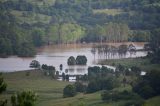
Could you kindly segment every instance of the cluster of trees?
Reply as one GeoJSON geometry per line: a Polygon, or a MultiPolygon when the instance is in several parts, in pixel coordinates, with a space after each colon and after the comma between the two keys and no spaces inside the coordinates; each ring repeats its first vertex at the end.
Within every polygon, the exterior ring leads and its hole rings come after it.
{"type": "Polygon", "coordinates": [[[95,55],[97,51],[99,57],[108,58],[106,59],[111,58],[117,57],[117,56],[121,58],[126,56],[127,52],[131,53],[130,54],[130,56],[131,56],[136,53],[136,47],[132,44],[128,45],[122,44],[123,45],[119,45],[118,47],[111,45],[103,45],[95,46],[94,44],[91,51],[93,55],[95,55]]]}
{"type": "Polygon", "coordinates": [[[72,56],[69,57],[67,63],[69,65],[86,65],[87,63],[87,57],[83,55],[78,55],[76,58],[76,59],[72,56]]]}
{"type": "Polygon", "coordinates": [[[47,38],[48,42],[57,43],[63,43],[67,44],[70,43],[75,43],[80,42],[80,39],[83,38],[83,37],[85,33],[85,28],[84,28],[79,25],[75,23],[64,23],[60,22],[62,23],[56,23],[49,26],[48,31],[47,38]]]}
{"type": "Polygon", "coordinates": [[[102,26],[98,25],[93,28],[92,28],[89,30],[88,31],[87,35],[85,36],[83,40],[87,42],[93,42],[91,41],[98,42],[119,42],[128,41],[128,37],[130,33],[130,30],[127,24],[120,23],[116,23],[108,22],[110,23],[105,23],[107,24],[102,26]]]}
{"type": "Polygon", "coordinates": [[[63,96],[64,98],[69,97],[73,97],[78,93],[76,92],[81,92],[82,93],[86,92],[86,85],[85,85],[80,82],[76,82],[72,85],[70,84],[66,86],[63,90],[63,96]]]}
{"type": "Polygon", "coordinates": [[[125,102],[123,106],[130,106],[134,105],[135,106],[139,106],[143,105],[144,101],[141,97],[138,97],[140,96],[135,93],[130,91],[123,90],[125,91],[120,92],[116,91],[103,91],[101,95],[102,100],[106,102],[114,101],[115,102],[122,100],[128,101],[126,102],[125,102]]]}
{"type": "MultiPolygon", "coordinates": [[[[14,106],[35,106],[35,103],[38,97],[36,93],[32,91],[25,91],[17,93],[16,93],[11,96],[11,105],[14,106]]],[[[7,86],[7,85],[3,79],[1,72],[0,75],[0,94],[6,90],[7,86]]],[[[2,102],[0,99],[0,106],[7,106],[8,100],[3,100],[2,98],[2,102]]]]}
{"type": "Polygon", "coordinates": [[[76,95],[76,90],[75,86],[70,84],[71,85],[67,85],[63,90],[63,96],[64,98],[68,97],[72,97],[76,95]]]}
{"type": "Polygon", "coordinates": [[[160,95],[160,85],[159,87],[160,83],[160,72],[156,70],[154,70],[147,73],[147,74],[139,79],[138,78],[137,84],[136,82],[133,86],[133,91],[137,93],[142,97],[145,99],[151,98],[151,97],[155,96],[160,95]]]}
{"type": "Polygon", "coordinates": [[[12,15],[7,11],[1,10],[0,13],[0,20],[2,20],[4,21],[1,21],[0,26],[0,46],[1,50],[0,51],[0,55],[1,57],[5,57],[9,55],[27,56],[34,56],[35,52],[35,48],[34,47],[30,41],[31,40],[28,40],[25,32],[21,30],[19,26],[16,24],[16,20],[13,15],[12,15]]]}
{"type": "MultiPolygon", "coordinates": [[[[2,76],[2,73],[0,73],[0,94],[6,90],[7,86],[7,85],[2,76]]],[[[4,99],[0,100],[0,106],[5,106],[7,104],[7,100],[2,100],[4,99]]]]}
{"type": "Polygon", "coordinates": [[[88,93],[92,93],[100,90],[111,90],[116,87],[120,86],[120,83],[118,79],[114,76],[114,72],[113,70],[108,68],[104,66],[101,67],[101,68],[97,66],[93,66],[95,67],[89,67],[88,70],[88,78],[89,82],[88,84],[87,91],[88,93]]]}
{"type": "MultiPolygon", "coordinates": [[[[60,72],[56,71],[55,67],[50,65],[44,64],[41,65],[39,62],[40,61],[34,60],[30,63],[30,68],[38,69],[43,71],[44,73],[44,75],[49,76],[56,79],[59,77],[59,73],[60,72]]],[[[62,67],[64,66],[60,65],[60,69],[62,69],[62,67]]],[[[28,77],[29,73],[29,72],[27,72],[26,74],[28,77]]]]}
{"type": "Polygon", "coordinates": [[[160,29],[156,29],[152,31],[151,32],[151,39],[149,43],[149,48],[151,52],[148,53],[150,54],[148,54],[151,59],[151,63],[158,63],[159,65],[160,61],[160,29]]]}
{"type": "Polygon", "coordinates": [[[69,81],[69,75],[67,74],[66,76],[65,73],[62,73],[62,80],[65,81],[69,81]]]}
{"type": "Polygon", "coordinates": [[[112,42],[131,41],[148,41],[150,38],[150,32],[155,29],[160,27],[159,16],[160,18],[159,12],[160,10],[159,5],[159,1],[141,0],[142,1],[132,0],[98,0],[99,1],[91,0],[81,1],[73,0],[55,0],[55,2],[51,4],[47,4],[46,1],[39,1],[33,3],[29,1],[19,0],[15,1],[11,0],[7,0],[0,3],[0,20],[4,20],[0,24],[0,48],[2,48],[0,51],[0,56],[3,57],[10,55],[27,56],[34,56],[36,52],[35,51],[35,47],[41,46],[45,44],[62,43],[92,42],[104,42],[108,41],[112,42]],[[26,17],[31,14],[39,14],[51,17],[49,23],[45,23],[38,20],[38,16],[35,23],[19,21],[16,16],[12,15],[12,10],[23,12],[23,17],[26,17]],[[97,14],[94,13],[93,10],[98,9],[107,9],[120,9],[125,12],[115,15],[109,15],[105,13],[97,14]]]}
{"type": "Polygon", "coordinates": [[[51,76],[53,78],[57,78],[59,75],[58,71],[57,73],[55,67],[53,66],[49,66],[45,64],[44,63],[41,67],[44,72],[44,75],[49,76],[51,76]]]}
{"type": "Polygon", "coordinates": [[[35,60],[31,60],[33,61],[31,62],[29,67],[31,68],[40,69],[41,65],[40,65],[39,61],[35,60]]]}
{"type": "Polygon", "coordinates": [[[36,103],[37,97],[38,97],[36,93],[32,91],[22,91],[24,92],[20,92],[11,96],[11,102],[12,106],[35,106],[35,101],[36,103]]]}
{"type": "MultiPolygon", "coordinates": [[[[89,93],[91,93],[96,92],[101,90],[105,90],[104,94],[103,92],[102,95],[102,100],[108,101],[112,99],[112,97],[114,98],[113,101],[124,100],[133,100],[135,97],[137,101],[140,97],[134,93],[132,92],[124,91],[126,92],[112,92],[113,89],[122,85],[124,85],[124,87],[128,84],[134,85],[135,84],[135,80],[133,79],[139,78],[141,74],[141,69],[135,66],[132,66],[130,69],[125,67],[121,65],[118,65],[115,71],[104,66],[100,67],[99,66],[89,67],[88,70],[88,75],[81,76],[77,76],[77,82],[73,85],[67,85],[64,89],[63,93],[64,97],[72,97],[76,95],[76,92],[89,93]],[[132,80],[129,80],[131,76],[132,80]]],[[[143,102],[141,98],[137,104],[138,104],[143,102]]],[[[136,103],[136,101],[128,102],[131,103],[136,103]]]]}

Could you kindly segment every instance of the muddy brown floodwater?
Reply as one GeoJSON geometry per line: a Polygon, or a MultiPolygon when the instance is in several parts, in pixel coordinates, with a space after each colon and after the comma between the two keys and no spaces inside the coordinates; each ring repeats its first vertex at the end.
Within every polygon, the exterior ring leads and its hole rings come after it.
{"type": "MultiPolygon", "coordinates": [[[[59,65],[61,64],[63,65],[63,69],[69,69],[69,72],[67,73],[73,74],[73,75],[78,73],[79,74],[83,74],[87,73],[86,68],[87,70],[88,66],[95,65],[101,60],[107,58],[102,55],[101,57],[97,52],[95,54],[91,53],[92,45],[94,44],[69,44],[65,45],[59,45],[45,46],[37,49],[38,52],[36,56],[32,58],[22,58],[15,56],[11,56],[7,58],[0,58],[0,71],[3,72],[9,72],[25,70],[31,69],[28,67],[32,60],[36,60],[40,62],[40,64],[43,64],[52,65],[56,67],[56,70],[59,70],[59,65]],[[72,67],[67,65],[67,60],[70,56],[74,56],[76,58],[77,55],[84,55],[86,56],[88,60],[87,62],[87,66],[76,66],[72,67]],[[73,71],[76,70],[78,71],[73,71]]],[[[132,58],[138,57],[142,57],[147,55],[147,52],[143,51],[139,51],[135,53],[137,54],[132,55],[132,58]]],[[[142,49],[144,45],[144,43],[134,43],[137,49],[142,49]]],[[[125,58],[129,58],[130,56],[130,55],[127,51],[125,58]]],[[[111,43],[116,46],[121,44],[123,43],[111,43]]],[[[117,59],[121,58],[118,56],[116,56],[112,59],[117,59]]],[[[132,44],[127,42],[126,44],[132,44]]],[[[96,45],[101,45],[97,43],[96,45]]]]}

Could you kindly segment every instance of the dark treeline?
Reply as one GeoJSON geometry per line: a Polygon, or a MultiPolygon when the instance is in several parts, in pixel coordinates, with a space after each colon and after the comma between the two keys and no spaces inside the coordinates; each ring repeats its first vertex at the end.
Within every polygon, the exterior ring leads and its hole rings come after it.
{"type": "Polygon", "coordinates": [[[0,2],[0,21],[1,19],[0,28],[1,32],[0,37],[0,47],[3,48],[0,52],[1,56],[13,55],[26,56],[34,56],[35,52],[34,47],[38,47],[47,44],[71,43],[88,42],[112,42],[135,41],[149,41],[150,37],[150,31],[159,28],[160,24],[159,19],[160,15],[159,14],[160,9],[158,0],[122,0],[57,0],[51,3],[44,0],[38,0],[34,2],[23,0],[7,0],[3,1],[0,2]],[[106,9],[110,10],[115,9],[116,11],[121,10],[121,12],[117,14],[113,15],[105,13],[95,13],[96,10],[104,11],[106,9]],[[45,21],[42,21],[42,18],[44,18],[45,21]]]}
{"type": "Polygon", "coordinates": [[[101,98],[104,102],[108,102],[107,103],[112,101],[114,102],[118,102],[122,100],[125,101],[124,104],[124,106],[134,105],[139,106],[141,106],[146,102],[144,101],[148,99],[157,96],[159,96],[160,92],[159,91],[160,87],[159,86],[160,82],[159,81],[160,76],[160,72],[155,70],[147,72],[146,75],[142,75],[142,71],[139,67],[135,66],[132,66],[129,68],[119,64],[120,65],[117,65],[115,70],[110,69],[104,66],[100,67],[99,66],[89,67],[88,70],[88,75],[80,76],[81,77],[75,81],[77,81],[75,84],[71,85],[71,84],[66,86],[63,91],[63,97],[73,97],[78,93],[76,92],[85,93],[93,93],[99,91],[101,91],[101,98]],[[129,85],[132,89],[128,90],[129,85]],[[123,89],[124,88],[126,88],[127,86],[127,89],[123,89]],[[119,89],[119,88],[123,88],[120,90],[119,89]]]}

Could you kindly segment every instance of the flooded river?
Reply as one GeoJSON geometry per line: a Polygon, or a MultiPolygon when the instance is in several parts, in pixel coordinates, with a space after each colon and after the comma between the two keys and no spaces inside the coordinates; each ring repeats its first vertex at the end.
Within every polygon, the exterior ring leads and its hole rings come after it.
{"type": "MultiPolygon", "coordinates": [[[[78,73],[79,74],[83,74],[87,73],[86,69],[90,66],[96,65],[98,62],[99,61],[106,58],[102,55],[103,56],[98,56],[100,55],[96,52],[94,55],[91,51],[92,47],[93,44],[70,44],[66,45],[58,45],[48,46],[42,47],[37,50],[38,52],[36,56],[32,58],[22,58],[14,56],[13,56],[6,58],[0,58],[0,71],[5,72],[11,72],[15,71],[26,70],[30,69],[29,66],[32,60],[36,60],[40,62],[40,64],[43,64],[52,65],[57,68],[55,69],[58,70],[59,70],[59,65],[61,64],[63,65],[63,69],[69,69],[69,73],[72,75],[73,73],[73,75],[78,73]],[[84,55],[86,56],[88,60],[87,62],[87,66],[76,66],[72,67],[67,65],[67,60],[70,56],[74,56],[76,58],[77,55],[84,55]]],[[[132,58],[146,56],[147,54],[147,52],[141,51],[137,51],[136,54],[132,55],[132,58]]],[[[134,44],[138,50],[143,48],[143,43],[136,43],[134,44]]],[[[125,58],[129,58],[130,56],[130,55],[127,51],[125,58]]],[[[116,56],[112,59],[116,59],[121,58],[118,56],[116,56]]],[[[120,45],[118,44],[113,44],[116,45],[120,45]]]]}

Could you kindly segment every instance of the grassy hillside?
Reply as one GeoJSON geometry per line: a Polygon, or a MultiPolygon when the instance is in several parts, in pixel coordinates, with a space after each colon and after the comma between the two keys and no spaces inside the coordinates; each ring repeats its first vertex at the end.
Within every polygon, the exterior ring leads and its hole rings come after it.
{"type": "Polygon", "coordinates": [[[156,96],[158,97],[154,97],[146,101],[146,104],[143,106],[159,106],[160,102],[160,96],[156,96]]]}
{"type": "MultiPolygon", "coordinates": [[[[54,80],[50,78],[44,76],[42,72],[38,71],[29,71],[31,75],[27,76],[26,75],[27,72],[19,72],[9,73],[3,74],[5,80],[8,85],[7,90],[4,94],[0,96],[0,98],[5,98],[10,99],[11,94],[13,94],[16,92],[22,91],[25,90],[31,90],[35,91],[38,95],[38,97],[37,106],[77,106],[85,105],[86,106],[112,106],[113,104],[123,106],[123,101],[118,102],[114,103],[106,103],[102,102],[101,97],[101,92],[97,92],[92,94],[79,94],[75,97],[71,98],[63,98],[63,89],[67,84],[71,84],[68,82],[62,82],[54,80]]],[[[130,87],[125,87],[127,88],[121,88],[113,89],[117,91],[118,90],[130,89],[130,87]]]]}
{"type": "Polygon", "coordinates": [[[105,14],[114,16],[120,14],[124,13],[124,11],[120,9],[97,9],[93,10],[93,13],[96,14],[105,14]]]}
{"type": "Polygon", "coordinates": [[[26,0],[29,2],[33,4],[36,4],[40,6],[44,4],[47,5],[53,5],[54,4],[56,0],[26,0]]]}
{"type": "MultiPolygon", "coordinates": [[[[63,88],[70,82],[62,82],[56,81],[50,78],[44,76],[42,72],[36,71],[30,71],[30,76],[26,76],[26,72],[17,72],[6,74],[4,74],[4,79],[8,85],[7,88],[7,90],[0,98],[7,98],[9,99],[11,94],[15,94],[13,93],[18,92],[25,90],[31,90],[35,91],[38,95],[38,104],[43,104],[43,101],[44,103],[44,104],[50,100],[56,100],[62,98],[62,94],[63,88]]],[[[45,105],[41,105],[43,106],[45,105]]]]}
{"type": "MultiPolygon", "coordinates": [[[[124,106],[124,103],[128,101],[121,101],[113,102],[111,101],[106,103],[101,100],[101,91],[99,92],[94,93],[90,94],[82,94],[80,93],[76,96],[72,98],[62,98],[63,90],[63,89],[67,84],[71,84],[69,82],[65,82],[57,81],[43,75],[43,73],[39,71],[29,71],[29,76],[25,76],[27,72],[19,72],[7,73],[3,74],[4,78],[4,79],[8,85],[7,89],[8,90],[1,95],[0,94],[0,99],[5,98],[9,100],[11,95],[15,93],[15,92],[19,92],[25,90],[31,90],[35,91],[38,95],[38,101],[36,102],[36,106],[78,106],[120,106],[124,106]]],[[[159,97],[155,97],[146,101],[146,106],[157,106],[159,105],[156,105],[160,103],[159,99],[160,99],[159,97]]],[[[129,86],[125,86],[127,87],[122,87],[114,89],[112,90],[116,91],[131,90],[131,87],[129,86]]]]}

